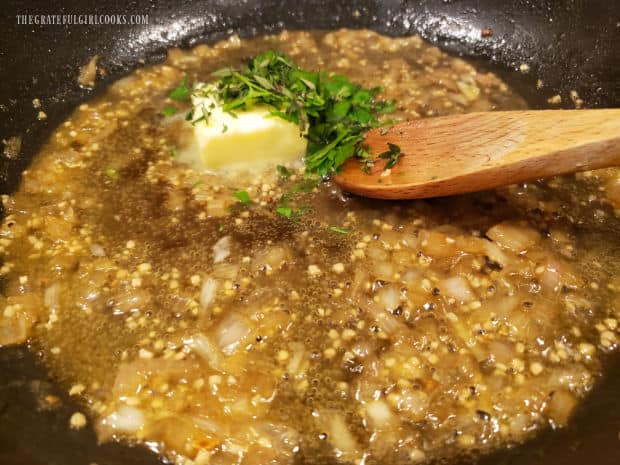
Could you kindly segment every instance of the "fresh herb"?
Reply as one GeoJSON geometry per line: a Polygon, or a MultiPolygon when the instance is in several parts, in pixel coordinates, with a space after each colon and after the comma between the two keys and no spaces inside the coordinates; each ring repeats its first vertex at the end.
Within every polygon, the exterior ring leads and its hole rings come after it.
{"type": "MultiPolygon", "coordinates": [[[[305,160],[307,172],[321,176],[326,176],[337,170],[351,156],[366,159],[370,156],[363,148],[365,133],[370,129],[384,125],[379,119],[380,114],[396,111],[393,103],[376,99],[376,95],[381,92],[381,88],[365,89],[353,83],[343,76],[324,72],[311,72],[299,68],[285,55],[272,51],[268,51],[256,57],[242,70],[227,68],[216,71],[213,75],[220,79],[213,85],[195,89],[196,95],[213,97],[222,102],[224,111],[234,115],[236,111],[248,110],[259,103],[271,107],[271,114],[299,125],[300,130],[309,141],[305,160]]],[[[182,90],[175,89],[174,93],[186,97],[182,90]]],[[[187,90],[185,79],[179,89],[187,90]]]]}
{"type": "Polygon", "coordinates": [[[281,195],[279,207],[284,209],[283,212],[286,213],[287,209],[291,210],[291,216],[287,216],[281,212],[277,212],[283,216],[292,217],[295,221],[303,213],[311,209],[311,206],[304,205],[298,208],[289,208],[289,203],[295,199],[300,194],[310,192],[318,185],[321,179],[315,175],[305,173],[303,181],[295,185],[287,192],[281,195]]]}
{"type": "Polygon", "coordinates": [[[282,195],[280,202],[282,203],[287,202],[291,200],[299,194],[312,192],[319,184],[321,182],[321,178],[314,175],[309,174],[305,173],[302,182],[295,184],[292,188],[282,195]]]}
{"type": "Polygon", "coordinates": [[[291,194],[302,193],[306,193],[310,192],[316,188],[320,182],[320,178],[315,177],[313,176],[309,176],[302,182],[293,186],[290,192],[291,194]]]}
{"type": "Polygon", "coordinates": [[[384,167],[384,170],[390,169],[397,163],[400,158],[402,154],[400,147],[398,145],[387,142],[388,150],[378,155],[379,158],[386,159],[388,160],[384,167]]]}
{"type": "Polygon", "coordinates": [[[104,175],[110,179],[115,180],[117,180],[119,177],[118,173],[115,169],[109,168],[104,171],[104,175]]]}
{"type": "Polygon", "coordinates": [[[220,232],[220,233],[225,231],[225,229],[224,225],[220,225],[218,228],[218,232],[220,232]]]}
{"type": "Polygon", "coordinates": [[[179,154],[179,151],[177,147],[173,147],[172,149],[171,147],[171,154],[172,158],[178,158],[179,154]]]}
{"type": "Polygon", "coordinates": [[[334,226],[332,226],[328,228],[330,231],[341,234],[347,234],[350,232],[346,229],[334,226]]]}
{"type": "Polygon", "coordinates": [[[191,99],[192,90],[188,86],[188,79],[186,75],[183,79],[179,84],[169,95],[171,99],[183,102],[189,102],[191,99]]]}
{"type": "Polygon", "coordinates": [[[177,110],[176,107],[172,106],[168,106],[163,109],[161,113],[166,116],[171,116],[175,114],[177,110]]]}
{"type": "Polygon", "coordinates": [[[294,192],[292,190],[282,195],[280,201],[279,205],[276,209],[276,213],[294,221],[297,221],[300,216],[305,212],[312,209],[312,207],[308,205],[302,205],[298,207],[291,206],[289,204],[300,191],[299,190],[294,192]]]}
{"type": "Polygon", "coordinates": [[[293,210],[291,207],[287,207],[281,206],[276,209],[276,213],[289,219],[291,219],[291,218],[293,214],[293,210]]]}
{"type": "Polygon", "coordinates": [[[277,165],[276,169],[279,176],[285,179],[289,179],[288,178],[293,175],[293,172],[286,167],[282,165],[277,165]]]}
{"type": "Polygon", "coordinates": [[[197,180],[193,183],[191,187],[194,188],[204,183],[204,181],[199,179],[200,180],[197,180]]]}
{"type": "Polygon", "coordinates": [[[302,206],[294,208],[293,207],[281,206],[276,209],[276,213],[282,216],[295,222],[299,219],[299,217],[307,211],[312,209],[312,207],[308,205],[302,205],[302,206]]]}
{"type": "Polygon", "coordinates": [[[238,201],[245,205],[250,203],[250,197],[247,191],[238,191],[233,193],[234,197],[238,199],[238,201]]]}
{"type": "Polygon", "coordinates": [[[223,124],[222,131],[222,133],[226,133],[228,130],[228,126],[225,124],[223,124]]]}

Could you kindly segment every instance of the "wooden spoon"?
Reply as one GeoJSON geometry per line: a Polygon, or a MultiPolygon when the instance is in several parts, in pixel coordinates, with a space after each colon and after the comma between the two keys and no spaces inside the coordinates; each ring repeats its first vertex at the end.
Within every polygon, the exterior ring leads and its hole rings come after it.
{"type": "Polygon", "coordinates": [[[422,119],[400,123],[383,129],[370,131],[365,141],[375,161],[369,173],[364,173],[358,160],[350,159],[343,166],[342,172],[335,176],[335,180],[344,190],[367,197],[390,199],[409,199],[451,195],[483,190],[525,181],[567,173],[620,165],[620,109],[598,109],[594,110],[558,110],[487,112],[422,119]],[[376,156],[388,149],[387,142],[397,145],[401,151],[400,159],[390,170],[383,170],[387,161],[376,156]]]}

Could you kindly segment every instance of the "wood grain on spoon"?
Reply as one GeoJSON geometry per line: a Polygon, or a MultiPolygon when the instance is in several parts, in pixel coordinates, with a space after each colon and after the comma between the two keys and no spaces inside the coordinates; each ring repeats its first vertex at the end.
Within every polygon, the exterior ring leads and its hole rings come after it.
{"type": "Polygon", "coordinates": [[[408,199],[452,195],[489,189],[520,182],[567,173],[620,165],[620,109],[602,109],[598,110],[562,110],[516,111],[477,113],[422,119],[400,123],[384,129],[369,132],[365,141],[376,162],[368,174],[362,171],[358,160],[350,159],[343,166],[343,171],[334,178],[344,190],[367,197],[391,199],[408,199]],[[389,170],[383,170],[387,160],[375,157],[386,150],[388,142],[398,145],[402,154],[396,165],[389,170]]]}

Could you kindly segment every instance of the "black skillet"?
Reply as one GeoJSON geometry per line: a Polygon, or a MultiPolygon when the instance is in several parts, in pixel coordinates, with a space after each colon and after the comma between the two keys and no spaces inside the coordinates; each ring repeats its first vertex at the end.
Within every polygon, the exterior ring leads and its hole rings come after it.
{"type": "MultiPolygon", "coordinates": [[[[546,98],[559,92],[567,105],[569,91],[575,89],[590,106],[620,107],[620,2],[616,0],[509,0],[325,1],[227,0],[197,2],[186,0],[161,2],[132,0],[121,3],[110,0],[91,1],[67,0],[61,2],[4,0],[0,16],[0,140],[22,135],[23,142],[20,156],[13,160],[0,155],[0,193],[14,191],[21,173],[51,131],[80,102],[100,93],[106,85],[144,62],[151,63],[162,61],[168,46],[190,46],[202,42],[212,42],[234,32],[246,36],[292,28],[310,28],[367,27],[392,35],[419,34],[452,52],[472,57],[501,74],[535,107],[544,107],[546,98]],[[30,14],[148,15],[149,25],[19,25],[17,16],[30,14]],[[96,53],[107,72],[92,92],[77,87],[78,68],[96,53]],[[49,118],[38,123],[31,99],[39,97],[49,118]],[[531,72],[525,76],[515,71],[522,62],[530,65],[531,72]],[[535,76],[546,82],[543,90],[535,90],[535,76]],[[480,33],[488,27],[492,35],[480,33]]],[[[67,421],[78,406],[64,395],[40,366],[37,355],[23,348],[0,348],[0,465],[144,465],[162,462],[146,448],[117,444],[97,445],[92,428],[72,432],[67,421]],[[64,399],[57,409],[45,410],[39,400],[50,392],[64,399]]],[[[547,465],[582,464],[619,465],[620,457],[620,358],[609,358],[607,374],[581,406],[567,429],[545,433],[524,445],[483,457],[478,464],[547,465]]],[[[299,462],[311,462],[311,457],[300,457],[299,462]]]]}

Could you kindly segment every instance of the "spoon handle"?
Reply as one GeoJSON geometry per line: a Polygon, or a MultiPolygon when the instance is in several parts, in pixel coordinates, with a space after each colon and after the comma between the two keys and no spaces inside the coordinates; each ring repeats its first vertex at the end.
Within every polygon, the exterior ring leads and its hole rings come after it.
{"type": "Polygon", "coordinates": [[[368,175],[348,163],[336,180],[346,189],[359,194],[379,198],[414,198],[449,195],[489,189],[518,182],[574,172],[620,165],[620,109],[596,109],[592,110],[558,110],[487,112],[414,120],[393,125],[387,132],[375,130],[368,133],[366,142],[372,154],[384,153],[388,142],[398,145],[403,155],[387,177],[384,171],[385,160],[378,159],[368,175]]]}

